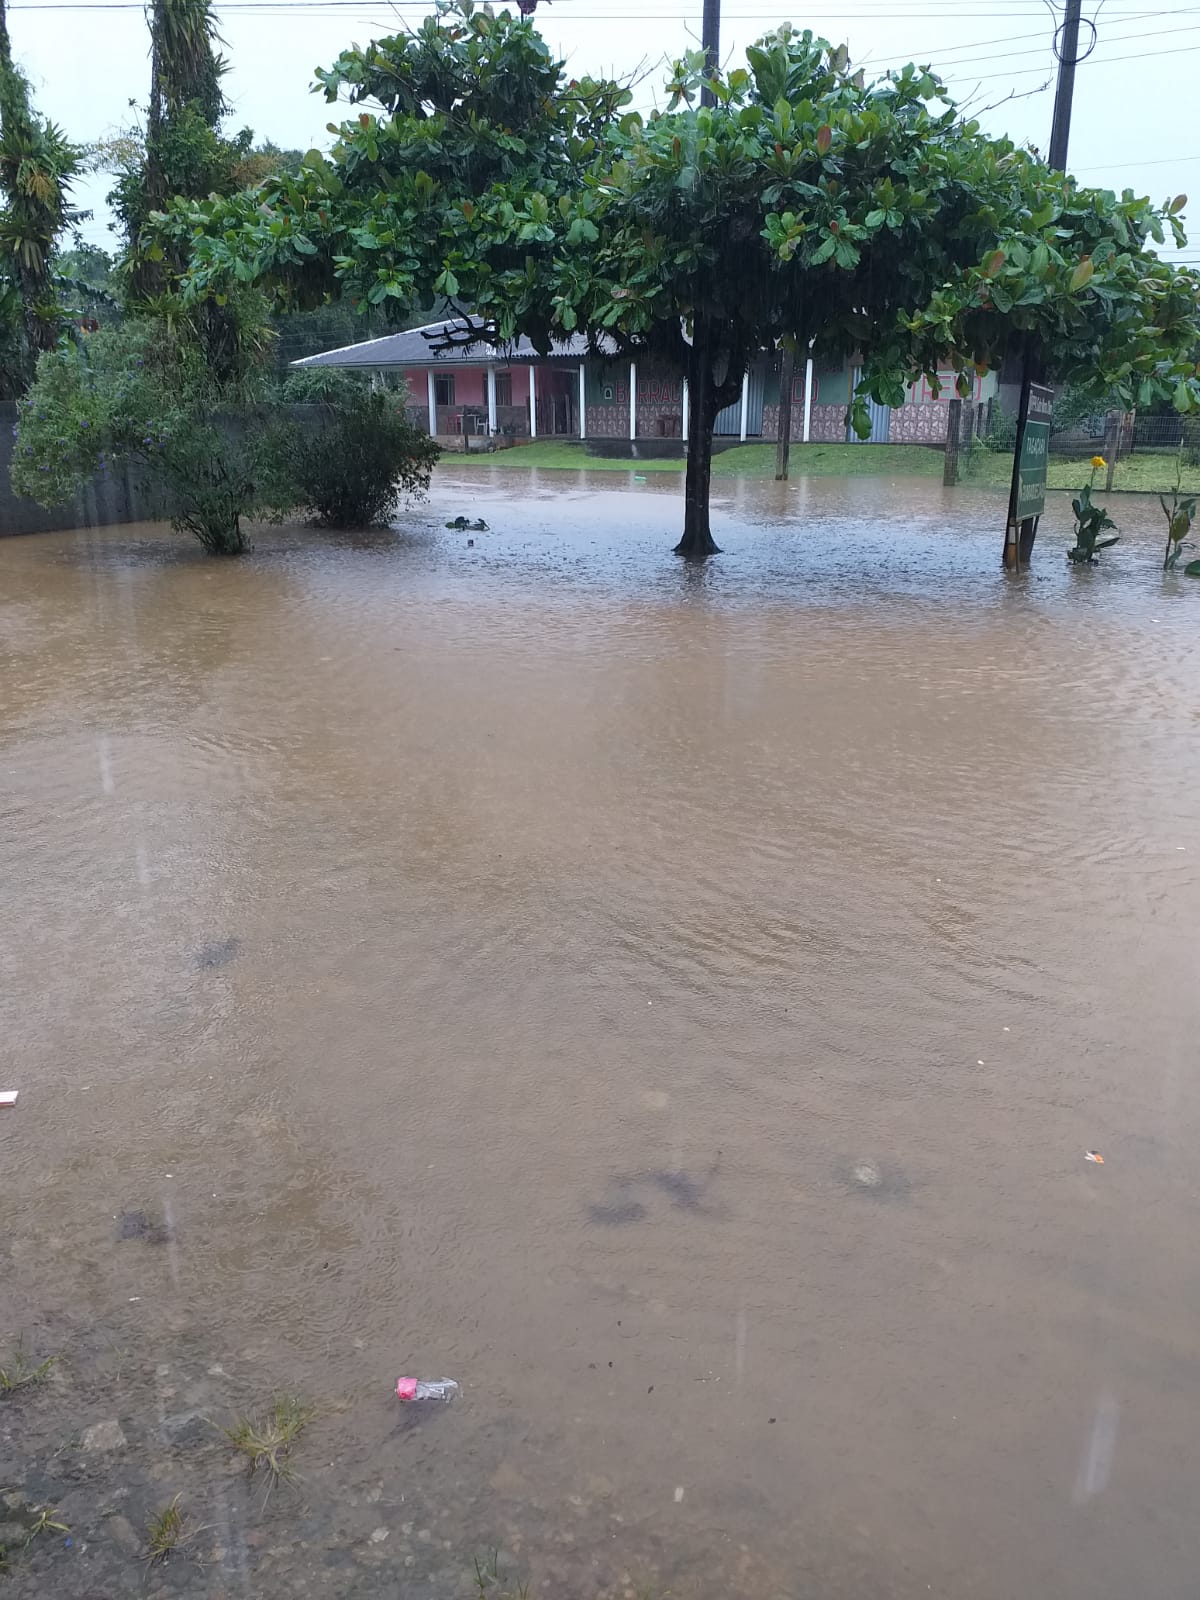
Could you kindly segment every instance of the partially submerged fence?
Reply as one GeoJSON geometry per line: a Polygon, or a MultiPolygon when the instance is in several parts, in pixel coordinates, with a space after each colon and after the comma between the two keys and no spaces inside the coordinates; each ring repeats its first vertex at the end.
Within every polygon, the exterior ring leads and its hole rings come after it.
{"type": "MultiPolygon", "coordinates": [[[[1172,413],[1151,415],[1137,412],[1101,411],[1075,420],[1050,432],[1047,484],[1050,489],[1078,489],[1094,475],[1095,488],[1131,492],[1168,492],[1179,479],[1185,489],[1200,491],[1200,418],[1172,413]],[[1105,465],[1092,469],[1096,457],[1105,465]]],[[[963,436],[960,446],[960,479],[965,482],[1003,484],[1011,474],[1016,425],[1015,418],[993,412],[992,425],[982,437],[973,432],[963,436]]]]}

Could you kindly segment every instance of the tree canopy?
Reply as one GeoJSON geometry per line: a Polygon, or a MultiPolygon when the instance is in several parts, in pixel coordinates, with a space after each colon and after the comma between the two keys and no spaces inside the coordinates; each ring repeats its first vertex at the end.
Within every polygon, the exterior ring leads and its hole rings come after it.
{"type": "Polygon", "coordinates": [[[364,108],[335,127],[330,156],[311,151],[298,172],[231,199],[175,204],[160,224],[166,238],[192,253],[187,292],[200,300],[241,283],[263,283],[286,305],[311,305],[340,296],[401,311],[445,295],[479,335],[500,344],[524,333],[541,352],[576,331],[598,348],[659,355],[688,376],[693,421],[681,553],[700,556],[714,548],[708,526],[708,477],[716,412],[736,398],[747,362],[782,345],[826,359],[856,355],[864,369],[850,420],[864,428],[867,397],[899,405],[912,378],[954,367],[964,393],[975,369],[998,365],[1015,344],[1036,341],[1049,371],[1141,405],[1167,394],[1181,410],[1200,400],[1194,354],[1200,346],[1200,280],[1157,259],[1149,246],[1181,235],[1182,196],[1160,209],[1132,193],[1085,188],[1006,139],[991,139],[954,105],[934,72],[910,65],[870,81],[828,42],[785,26],[766,36],[728,76],[711,72],[699,51],[676,64],[668,109],[645,118],[629,110],[630,91],[612,82],[569,79],[530,21],[446,0],[418,30],[346,52],[317,79],[325,95],[364,108]],[[716,104],[695,104],[707,85],[716,104]]]}

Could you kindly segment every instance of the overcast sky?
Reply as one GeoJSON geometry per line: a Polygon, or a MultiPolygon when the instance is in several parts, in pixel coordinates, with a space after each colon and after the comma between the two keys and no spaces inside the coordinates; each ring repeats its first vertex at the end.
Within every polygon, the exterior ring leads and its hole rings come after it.
{"type": "MultiPolygon", "coordinates": [[[[934,65],[960,97],[984,107],[1014,91],[1023,95],[983,114],[987,129],[1047,148],[1053,101],[1053,21],[1047,0],[810,0],[811,10],[758,0],[723,0],[722,55],[727,65],[742,60],[745,47],[768,29],[788,20],[849,45],[853,62],[879,69],[913,60],[934,65]]],[[[1200,61],[1200,6],[1162,0],[1084,0],[1084,15],[1095,19],[1096,49],[1077,74],[1069,164],[1083,182],[1133,190],[1156,201],[1200,187],[1200,133],[1190,115],[1200,61]]],[[[234,0],[216,6],[231,68],[226,84],[233,128],[245,126],[285,147],[327,146],[332,107],[309,91],[315,67],[330,65],[342,48],[410,26],[432,8],[423,0],[370,3],[354,0],[234,0]]],[[[138,0],[9,0],[9,25],[15,54],[33,83],[38,107],[80,142],[89,142],[127,123],[148,93],[147,29],[138,0]]],[[[660,90],[667,60],[698,41],[702,0],[540,0],[536,20],[551,47],[567,59],[573,72],[624,76],[651,69],[637,96],[647,110],[660,90]]],[[[102,175],[86,179],[76,197],[97,209],[85,237],[112,247],[103,197],[111,181],[102,175]]],[[[1184,257],[1200,261],[1199,222],[1184,257]]]]}

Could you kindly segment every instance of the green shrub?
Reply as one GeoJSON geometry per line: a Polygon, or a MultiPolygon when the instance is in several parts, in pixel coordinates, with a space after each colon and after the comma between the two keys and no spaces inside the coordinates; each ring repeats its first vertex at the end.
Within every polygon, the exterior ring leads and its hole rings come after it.
{"type": "Polygon", "coordinates": [[[440,452],[435,442],[407,419],[402,391],[372,388],[363,380],[340,371],[316,369],[291,376],[281,388],[284,401],[310,403],[316,413],[311,422],[293,421],[281,424],[276,440],[281,477],[294,486],[297,503],[306,505],[324,524],[335,527],[364,527],[386,522],[400,494],[411,497],[425,493],[440,452]]]}
{"type": "Polygon", "coordinates": [[[51,507],[72,499],[93,475],[128,464],[144,488],[161,497],[175,529],[193,534],[210,554],[239,554],[248,546],[241,519],[281,514],[293,501],[291,488],[280,474],[271,446],[270,417],[260,403],[252,372],[233,382],[219,382],[206,365],[197,341],[165,319],[133,319],[40,359],[35,383],[20,408],[12,473],[13,488],[51,507]]]}

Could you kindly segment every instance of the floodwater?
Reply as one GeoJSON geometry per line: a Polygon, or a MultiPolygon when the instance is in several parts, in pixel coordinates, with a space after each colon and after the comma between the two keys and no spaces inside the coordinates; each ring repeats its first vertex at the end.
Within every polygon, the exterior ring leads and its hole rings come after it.
{"type": "Polygon", "coordinates": [[[1122,1600],[1195,1595],[1200,1383],[1200,988],[1200,584],[1161,577],[1157,505],[1121,498],[1126,537],[1092,572],[1066,570],[1066,499],[1057,496],[1026,579],[999,572],[1001,498],[907,479],[718,485],[714,528],[726,553],[698,571],[673,560],[679,481],[447,468],[399,532],[354,537],[268,528],[242,563],[213,562],[156,526],[0,542],[0,1087],[22,1095],[0,1118],[0,1340],[62,1358],[45,1385],[0,1400],[0,1479],[71,1526],[11,1558],[11,1595],[458,1596],[473,1590],[476,1554],[549,1596],[1122,1600]],[[285,1388],[318,1407],[293,1457],[299,1478],[263,1501],[211,1426],[285,1388]],[[179,1492],[201,1530],[189,1552],[145,1573],[135,1543],[151,1511],[179,1492]],[[400,1373],[462,1381],[452,1407],[402,1411],[392,1393],[400,1373]],[[87,1442],[85,1429],[113,1418],[126,1443],[87,1442]],[[489,521],[486,534],[444,530],[458,512],[489,521]]]}

